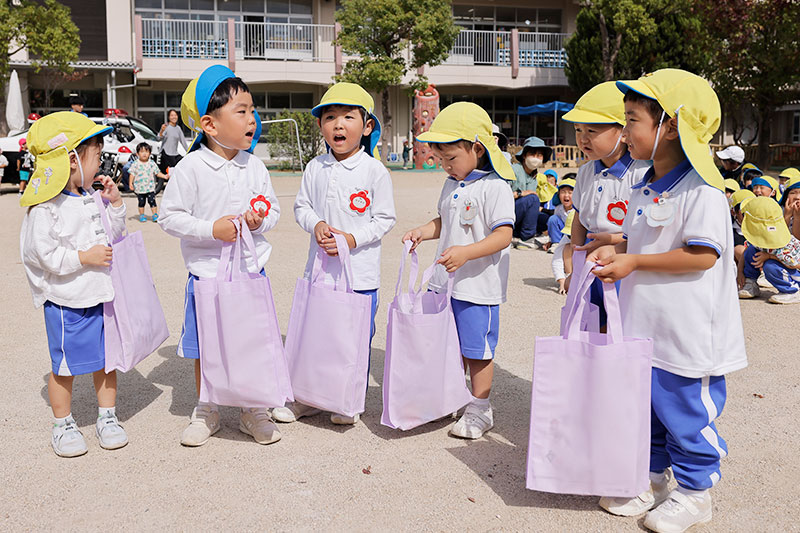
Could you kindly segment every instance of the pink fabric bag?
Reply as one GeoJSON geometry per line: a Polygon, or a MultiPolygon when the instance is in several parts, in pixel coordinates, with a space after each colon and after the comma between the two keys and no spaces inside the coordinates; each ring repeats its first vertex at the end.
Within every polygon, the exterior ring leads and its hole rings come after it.
{"type": "Polygon", "coordinates": [[[649,487],[651,361],[653,350],[653,340],[623,337],[618,299],[613,284],[603,284],[604,301],[608,316],[606,334],[580,331],[580,323],[589,298],[589,290],[594,277],[589,264],[570,287],[576,294],[568,313],[563,337],[536,337],[526,486],[530,489],[546,492],[621,497],[635,497],[649,487]]]}
{"type": "MultiPolygon", "coordinates": [[[[247,407],[278,407],[293,399],[269,278],[242,270],[242,247],[246,245],[253,262],[257,256],[252,234],[245,226],[235,243],[223,244],[216,278],[199,279],[194,282],[201,370],[200,401],[230,406],[247,407]]],[[[237,230],[241,227],[236,219],[237,230]]]]}
{"type": "Polygon", "coordinates": [[[387,336],[383,380],[383,411],[381,423],[389,427],[408,430],[451,414],[471,401],[471,395],[466,385],[464,369],[451,301],[454,275],[450,275],[446,295],[427,291],[423,288],[432,276],[437,263],[432,264],[423,274],[419,290],[414,290],[418,269],[418,259],[416,251],[411,252],[411,265],[407,292],[400,292],[406,257],[409,253],[412,242],[406,241],[394,299],[389,308],[387,336]]]}
{"type": "Polygon", "coordinates": [[[324,410],[351,417],[364,411],[369,359],[371,308],[371,297],[353,291],[349,248],[343,235],[334,234],[338,250],[339,268],[334,268],[334,261],[320,247],[315,258],[310,280],[298,279],[296,285],[286,338],[286,349],[292,386],[296,401],[324,410]],[[338,271],[334,287],[324,283],[325,274],[338,271]]]}
{"type": "MultiPolygon", "coordinates": [[[[118,241],[109,243],[113,251],[113,258],[109,270],[115,295],[113,301],[104,303],[105,369],[106,373],[116,370],[127,372],[156,350],[169,336],[166,320],[152,278],[141,232],[126,233],[118,241]]],[[[110,240],[112,237],[112,231],[104,203],[99,192],[94,192],[93,198],[99,209],[101,221],[110,240]]]]}
{"type": "MultiPolygon", "coordinates": [[[[595,333],[599,332],[600,313],[598,305],[588,302],[581,317],[580,327],[580,331],[590,331],[595,333]]],[[[573,280],[584,279],[587,273],[590,272],[594,265],[586,262],[586,251],[575,251],[573,255],[573,272],[571,278],[573,280]]],[[[568,291],[566,302],[561,311],[561,323],[559,332],[562,336],[566,334],[566,324],[569,313],[575,304],[576,294],[577,290],[568,291]]]]}

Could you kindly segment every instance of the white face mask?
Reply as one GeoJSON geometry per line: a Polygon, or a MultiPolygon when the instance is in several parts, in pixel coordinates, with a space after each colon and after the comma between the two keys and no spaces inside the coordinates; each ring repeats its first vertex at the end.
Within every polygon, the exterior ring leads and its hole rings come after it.
{"type": "Polygon", "coordinates": [[[540,168],[543,163],[543,158],[533,155],[527,155],[525,159],[526,166],[529,168],[536,169],[540,168]]]}
{"type": "Polygon", "coordinates": [[[665,116],[665,111],[662,110],[661,118],[660,118],[656,134],[655,141],[651,154],[650,161],[654,160],[654,157],[658,146],[660,133],[661,129],[665,116]]]}

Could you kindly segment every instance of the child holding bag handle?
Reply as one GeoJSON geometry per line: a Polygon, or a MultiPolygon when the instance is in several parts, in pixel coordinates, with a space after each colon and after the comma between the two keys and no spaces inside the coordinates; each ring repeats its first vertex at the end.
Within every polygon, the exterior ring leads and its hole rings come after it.
{"type": "Polygon", "coordinates": [[[499,305],[505,301],[509,266],[509,251],[515,218],[513,195],[505,180],[515,180],[513,171],[492,137],[492,123],[486,111],[473,103],[459,102],[447,107],[436,117],[429,131],[420,135],[417,140],[430,143],[448,175],[438,203],[439,216],[428,223],[407,232],[402,241],[413,240],[412,251],[423,240],[439,239],[437,254],[439,264],[429,285],[437,293],[447,292],[448,273],[456,272],[452,294],[452,305],[462,354],[470,371],[473,399],[462,416],[450,429],[451,436],[476,440],[493,427],[493,414],[489,399],[493,377],[493,359],[499,331],[499,305]]]}

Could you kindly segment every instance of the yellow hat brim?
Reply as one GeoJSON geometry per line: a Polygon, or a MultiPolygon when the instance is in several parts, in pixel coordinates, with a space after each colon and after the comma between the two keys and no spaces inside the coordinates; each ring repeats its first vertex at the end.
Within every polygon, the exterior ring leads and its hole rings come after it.
{"type": "Polygon", "coordinates": [[[724,184],[726,189],[728,190],[737,191],[741,189],[741,187],[737,181],[733,179],[729,178],[724,180],[724,184]]]}
{"type": "Polygon", "coordinates": [[[469,139],[463,139],[461,135],[454,133],[446,133],[442,132],[426,131],[417,136],[416,139],[421,142],[432,143],[450,143],[462,140],[467,140],[474,141],[469,139]]]}
{"type": "Polygon", "coordinates": [[[767,249],[777,249],[786,246],[791,240],[791,234],[785,222],[782,218],[774,221],[766,221],[758,220],[746,214],[741,225],[742,233],[747,241],[758,248],[767,249]]]}
{"type": "Polygon", "coordinates": [[[617,124],[621,126],[625,125],[624,121],[620,122],[617,118],[604,114],[582,109],[573,108],[573,109],[563,115],[562,120],[573,123],[584,124],[617,124]]]}
{"type": "Polygon", "coordinates": [[[508,161],[499,148],[493,136],[489,139],[482,138],[484,136],[479,136],[479,141],[484,146],[487,151],[490,162],[495,172],[502,178],[508,181],[515,181],[516,177],[510,163],[508,161]]]}
{"type": "Polygon", "coordinates": [[[20,200],[20,207],[27,207],[43,203],[50,200],[60,194],[68,182],[70,174],[70,163],[69,152],[65,149],[57,149],[37,156],[35,170],[29,179],[25,190],[20,200]]]}
{"type": "Polygon", "coordinates": [[[694,169],[707,184],[724,192],[725,189],[724,180],[718,168],[714,162],[713,157],[708,144],[701,141],[694,130],[678,117],[678,130],[681,146],[687,158],[694,169]]]}

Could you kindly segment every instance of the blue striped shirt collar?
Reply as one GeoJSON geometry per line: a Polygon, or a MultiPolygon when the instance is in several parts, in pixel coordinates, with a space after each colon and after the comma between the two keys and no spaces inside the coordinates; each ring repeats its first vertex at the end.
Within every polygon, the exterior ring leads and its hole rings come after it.
{"type": "Polygon", "coordinates": [[[594,165],[595,174],[598,174],[604,171],[615,176],[616,177],[622,179],[634,161],[628,152],[626,151],[620,159],[607,169],[606,168],[601,160],[595,160],[594,165]]]}

